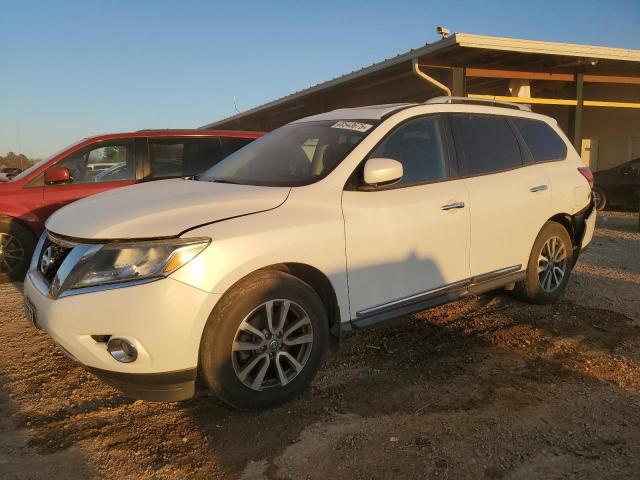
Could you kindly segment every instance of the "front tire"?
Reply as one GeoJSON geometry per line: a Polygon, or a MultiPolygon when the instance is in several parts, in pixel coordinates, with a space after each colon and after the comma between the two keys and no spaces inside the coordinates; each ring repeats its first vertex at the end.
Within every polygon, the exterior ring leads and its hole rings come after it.
{"type": "Polygon", "coordinates": [[[549,221],[542,228],[534,244],[527,267],[525,280],[517,283],[514,291],[518,297],[531,303],[540,304],[547,304],[556,303],[564,292],[567,286],[573,264],[573,251],[571,239],[566,229],[557,222],[549,221]]]}
{"type": "Polygon", "coordinates": [[[14,220],[10,219],[0,219],[0,283],[5,283],[11,281],[22,281],[26,275],[31,258],[36,245],[36,241],[31,231],[14,220]]]}
{"type": "Polygon", "coordinates": [[[324,306],[318,295],[308,284],[287,273],[274,271],[262,271],[241,281],[226,294],[215,307],[204,329],[200,351],[200,365],[202,378],[213,393],[230,406],[243,410],[262,410],[288,401],[302,392],[315,376],[323,362],[327,351],[329,330],[327,316],[324,306]]]}

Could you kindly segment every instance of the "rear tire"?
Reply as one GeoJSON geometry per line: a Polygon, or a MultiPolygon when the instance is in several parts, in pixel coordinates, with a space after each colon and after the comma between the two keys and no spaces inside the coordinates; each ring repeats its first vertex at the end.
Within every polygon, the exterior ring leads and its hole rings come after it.
{"type": "Polygon", "coordinates": [[[545,304],[556,303],[564,292],[568,283],[573,263],[573,252],[571,239],[565,227],[556,222],[549,221],[542,228],[534,244],[527,267],[525,280],[517,283],[514,292],[518,297],[528,302],[538,304],[545,304]]]}
{"type": "Polygon", "coordinates": [[[31,231],[12,219],[0,219],[0,283],[6,283],[12,281],[23,281],[28,269],[33,252],[37,241],[31,231]]]}
{"type": "Polygon", "coordinates": [[[605,193],[602,189],[598,187],[593,187],[592,193],[594,200],[595,206],[597,211],[601,211],[605,209],[607,205],[608,201],[607,197],[605,193]]]}
{"type": "Polygon", "coordinates": [[[203,333],[200,351],[200,368],[203,379],[213,393],[230,406],[243,410],[262,410],[288,401],[302,392],[315,376],[323,362],[327,351],[329,332],[327,316],[324,306],[318,295],[309,285],[297,278],[284,272],[262,271],[242,280],[222,298],[210,316],[203,333]]]}

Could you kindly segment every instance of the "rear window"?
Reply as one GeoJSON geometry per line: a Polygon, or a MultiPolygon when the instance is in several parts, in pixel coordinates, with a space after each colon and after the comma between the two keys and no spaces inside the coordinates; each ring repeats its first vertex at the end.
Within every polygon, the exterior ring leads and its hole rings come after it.
{"type": "Polygon", "coordinates": [[[222,144],[223,154],[224,158],[228,156],[252,142],[255,138],[229,137],[221,137],[220,140],[222,144]]]}
{"type": "Polygon", "coordinates": [[[190,177],[201,173],[215,165],[224,157],[220,141],[216,136],[211,138],[191,139],[150,139],[151,174],[153,178],[190,177]]]}
{"type": "Polygon", "coordinates": [[[467,176],[486,174],[516,168],[523,165],[522,157],[518,141],[506,118],[496,115],[460,114],[453,114],[451,117],[453,130],[457,149],[462,159],[463,174],[467,176]]]}
{"type": "Polygon", "coordinates": [[[535,162],[543,162],[557,160],[561,160],[566,158],[567,150],[566,144],[554,130],[549,125],[544,122],[536,120],[521,118],[514,118],[513,121],[520,132],[535,162]]]}

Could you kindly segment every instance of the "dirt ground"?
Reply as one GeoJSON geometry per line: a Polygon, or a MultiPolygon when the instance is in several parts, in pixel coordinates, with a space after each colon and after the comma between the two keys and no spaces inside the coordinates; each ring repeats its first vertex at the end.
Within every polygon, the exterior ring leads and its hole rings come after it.
{"type": "Polygon", "coordinates": [[[331,356],[310,389],[303,396],[282,407],[263,413],[238,413],[205,396],[184,403],[162,404],[129,400],[68,361],[43,334],[32,329],[23,317],[19,285],[0,285],[0,478],[138,478],[325,479],[329,478],[382,479],[394,478],[493,479],[640,479],[640,235],[637,231],[637,213],[608,213],[600,217],[594,243],[579,261],[564,301],[556,306],[529,306],[501,292],[468,299],[355,334],[344,341],[342,351],[331,356]]]}

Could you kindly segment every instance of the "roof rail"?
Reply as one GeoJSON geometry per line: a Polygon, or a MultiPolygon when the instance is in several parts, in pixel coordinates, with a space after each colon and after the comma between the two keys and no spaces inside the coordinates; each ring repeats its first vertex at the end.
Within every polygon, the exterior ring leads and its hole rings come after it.
{"type": "Polygon", "coordinates": [[[452,96],[438,96],[425,101],[424,104],[442,104],[446,103],[453,104],[471,104],[491,106],[514,109],[530,112],[531,110],[530,105],[519,104],[489,99],[475,98],[452,96]]]}

